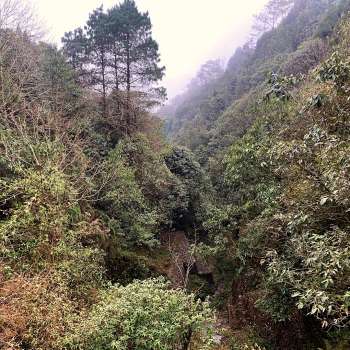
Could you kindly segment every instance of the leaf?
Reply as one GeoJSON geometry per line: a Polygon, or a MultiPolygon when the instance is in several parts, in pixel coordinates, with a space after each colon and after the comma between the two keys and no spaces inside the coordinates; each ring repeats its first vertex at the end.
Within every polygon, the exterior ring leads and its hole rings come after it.
{"type": "Polygon", "coordinates": [[[322,206],[326,204],[328,200],[328,197],[322,197],[320,201],[320,205],[322,205],[322,206]]]}

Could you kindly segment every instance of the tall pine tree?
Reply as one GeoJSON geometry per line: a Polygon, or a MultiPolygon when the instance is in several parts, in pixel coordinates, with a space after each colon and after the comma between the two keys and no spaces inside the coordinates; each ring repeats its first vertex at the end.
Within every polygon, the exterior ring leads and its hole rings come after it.
{"type": "Polygon", "coordinates": [[[162,79],[164,72],[164,67],[159,66],[160,60],[157,42],[152,37],[152,27],[148,12],[142,14],[136,6],[135,1],[131,0],[125,0],[119,7],[119,40],[121,44],[121,55],[123,64],[125,71],[125,77],[126,91],[130,92],[132,88],[141,89],[146,87],[162,79]]]}
{"type": "Polygon", "coordinates": [[[110,37],[110,52],[109,59],[108,63],[111,69],[113,77],[113,87],[115,91],[119,91],[123,86],[125,82],[125,69],[123,69],[122,64],[123,59],[122,54],[122,44],[120,40],[120,33],[121,25],[119,9],[119,4],[108,10],[108,29],[110,37]]]}
{"type": "MultiPolygon", "coordinates": [[[[88,71],[89,85],[96,88],[101,94],[104,115],[107,110],[107,98],[112,91],[124,91],[126,98],[125,105],[127,110],[131,109],[131,97],[147,97],[147,106],[153,105],[156,100],[165,97],[165,90],[161,88],[154,88],[163,77],[165,68],[160,63],[159,46],[152,36],[152,25],[148,12],[143,13],[139,11],[134,0],[125,0],[120,4],[115,6],[105,13],[102,7],[98,8],[90,15],[83,33],[81,29],[66,34],[62,40],[64,45],[64,51],[75,70],[88,71]]],[[[129,119],[130,124],[137,121],[129,119]]]]}
{"type": "Polygon", "coordinates": [[[110,51],[110,34],[108,28],[108,17],[103,11],[102,6],[89,15],[89,19],[85,28],[88,42],[88,48],[89,62],[92,68],[91,72],[92,84],[93,86],[97,86],[102,94],[102,98],[103,112],[106,113],[106,100],[109,82],[108,79],[108,55],[110,51]]]}
{"type": "Polygon", "coordinates": [[[84,76],[86,76],[86,64],[88,63],[87,48],[87,39],[84,33],[82,28],[78,28],[72,31],[65,33],[62,39],[63,47],[63,51],[64,55],[68,58],[68,62],[76,72],[80,82],[83,83],[84,81],[84,76]]]}

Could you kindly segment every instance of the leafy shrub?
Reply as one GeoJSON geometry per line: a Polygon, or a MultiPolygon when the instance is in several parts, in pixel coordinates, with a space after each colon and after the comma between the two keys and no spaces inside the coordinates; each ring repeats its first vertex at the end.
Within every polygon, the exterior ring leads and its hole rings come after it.
{"type": "Polygon", "coordinates": [[[346,58],[342,57],[337,51],[332,54],[330,58],[325,61],[317,70],[317,79],[322,82],[332,82],[338,91],[347,94],[350,90],[349,84],[350,78],[350,61],[346,58]]]}
{"type": "Polygon", "coordinates": [[[56,276],[54,271],[50,270],[32,277],[21,275],[14,275],[9,279],[4,280],[2,276],[3,268],[0,274],[0,297],[2,301],[0,305],[0,345],[1,349],[12,350],[31,349],[44,350],[48,349],[58,350],[62,349],[61,341],[65,334],[69,332],[69,322],[74,316],[79,308],[79,303],[75,300],[70,299],[64,284],[62,284],[60,279],[56,276]]]}
{"type": "Polygon", "coordinates": [[[290,91],[296,84],[299,80],[294,76],[293,75],[287,76],[281,76],[275,73],[272,73],[268,81],[269,89],[266,93],[265,98],[265,100],[270,100],[271,97],[274,97],[281,101],[286,101],[290,99],[292,97],[290,91]]]}
{"type": "Polygon", "coordinates": [[[67,231],[69,222],[68,209],[70,204],[68,193],[72,193],[67,185],[64,174],[56,169],[49,168],[42,171],[26,170],[19,172],[16,179],[8,178],[2,178],[1,183],[1,200],[6,203],[10,201],[14,206],[7,209],[7,219],[0,222],[0,232],[1,252],[3,257],[7,257],[13,259],[22,259],[22,265],[26,259],[35,261],[50,253],[47,246],[52,246],[54,242],[60,240],[67,231]]]}
{"type": "Polygon", "coordinates": [[[211,347],[212,326],[213,316],[207,302],[196,301],[193,295],[186,295],[182,290],[168,290],[168,284],[162,279],[152,279],[143,281],[137,281],[124,287],[118,286],[110,287],[106,292],[102,293],[100,300],[87,315],[82,315],[81,323],[77,327],[73,335],[67,338],[66,346],[70,349],[98,350],[119,349],[169,350],[183,346],[193,340],[204,349],[211,347]]]}
{"type": "Polygon", "coordinates": [[[195,225],[200,225],[201,219],[201,211],[204,201],[204,194],[210,194],[211,189],[207,178],[203,170],[200,165],[195,159],[194,155],[187,149],[182,147],[173,147],[165,156],[165,164],[175,179],[175,185],[172,192],[172,199],[174,202],[171,211],[172,220],[175,226],[182,229],[192,229],[195,225]]]}
{"type": "Polygon", "coordinates": [[[103,210],[107,213],[108,224],[114,234],[118,236],[130,245],[138,244],[153,245],[156,243],[152,230],[155,228],[157,221],[156,213],[150,205],[143,194],[142,189],[136,180],[135,169],[129,165],[123,154],[123,145],[119,144],[110,154],[102,166],[103,170],[97,184],[97,191],[100,187],[99,204],[103,210]]]}
{"type": "Polygon", "coordinates": [[[350,296],[346,286],[350,283],[349,277],[350,269],[350,254],[348,233],[334,227],[333,231],[322,234],[322,235],[305,232],[301,237],[295,237],[290,240],[284,254],[280,257],[277,252],[271,251],[268,255],[271,260],[268,265],[268,271],[271,281],[276,285],[280,285],[288,288],[292,293],[292,297],[296,299],[297,308],[308,310],[309,314],[313,315],[322,320],[324,326],[332,325],[343,326],[348,323],[348,310],[350,303],[350,296]]]}

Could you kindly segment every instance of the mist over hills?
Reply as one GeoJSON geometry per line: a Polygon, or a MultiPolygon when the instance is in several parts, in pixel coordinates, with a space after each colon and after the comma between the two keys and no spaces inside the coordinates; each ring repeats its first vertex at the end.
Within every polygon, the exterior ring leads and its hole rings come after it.
{"type": "Polygon", "coordinates": [[[203,63],[185,91],[159,110],[160,117],[153,112],[164,102],[166,92],[161,83],[166,70],[161,61],[159,44],[153,35],[151,16],[132,0],[124,0],[109,7],[92,9],[87,21],[71,31],[62,34],[62,49],[41,40],[35,16],[22,0],[5,0],[0,6],[0,350],[349,350],[350,343],[350,0],[270,0],[255,18],[249,41],[234,52],[227,64],[215,59],[203,63]]]}

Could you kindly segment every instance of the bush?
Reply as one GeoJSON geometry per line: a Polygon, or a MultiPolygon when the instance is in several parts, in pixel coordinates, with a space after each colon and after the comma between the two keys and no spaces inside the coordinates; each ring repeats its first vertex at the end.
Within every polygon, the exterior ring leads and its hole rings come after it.
{"type": "Polygon", "coordinates": [[[61,341],[66,333],[69,331],[69,320],[73,318],[79,308],[79,303],[75,300],[70,299],[67,290],[52,270],[44,273],[38,274],[34,277],[27,277],[23,275],[14,275],[9,279],[5,280],[2,276],[4,269],[0,269],[0,297],[2,301],[0,304],[0,348],[6,350],[17,350],[28,349],[45,350],[49,349],[56,350],[62,350],[61,341]]]}
{"type": "Polygon", "coordinates": [[[350,270],[350,250],[349,245],[350,241],[347,233],[335,227],[332,231],[321,235],[306,232],[300,237],[295,237],[291,239],[283,255],[279,255],[273,251],[269,252],[270,261],[268,265],[268,271],[270,280],[274,285],[288,288],[296,302],[297,308],[307,310],[309,314],[314,315],[318,318],[323,321],[323,326],[343,326],[348,324],[348,309],[350,305],[350,294],[347,288],[350,282],[349,276],[350,270]]]}
{"type": "Polygon", "coordinates": [[[317,77],[320,82],[329,82],[333,83],[336,89],[340,92],[347,94],[350,90],[349,82],[350,80],[350,61],[345,57],[341,57],[343,56],[337,51],[332,54],[330,58],[325,61],[317,70],[317,77]]]}
{"type": "Polygon", "coordinates": [[[148,350],[170,350],[184,347],[194,340],[202,350],[211,348],[213,316],[207,302],[196,301],[193,295],[186,295],[184,291],[168,289],[169,285],[162,279],[151,279],[143,281],[137,281],[124,287],[120,286],[113,286],[101,295],[100,302],[96,304],[88,314],[81,317],[81,323],[77,325],[76,330],[71,336],[67,337],[66,343],[67,349],[102,350],[114,349],[119,350],[129,349],[148,350]]]}
{"type": "Polygon", "coordinates": [[[105,162],[102,165],[101,177],[97,180],[96,187],[96,192],[100,191],[98,205],[104,210],[107,215],[107,222],[113,233],[130,246],[137,244],[151,246],[156,244],[156,242],[153,231],[157,223],[157,213],[150,205],[143,193],[141,187],[138,183],[136,178],[135,169],[128,164],[128,160],[123,153],[123,144],[119,144],[109,155],[105,162]]]}

